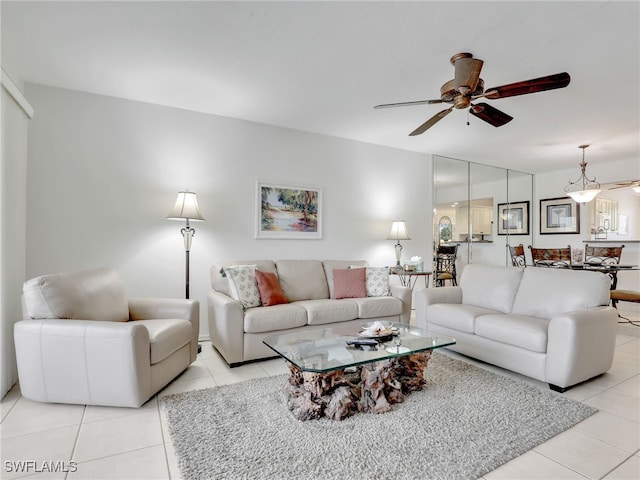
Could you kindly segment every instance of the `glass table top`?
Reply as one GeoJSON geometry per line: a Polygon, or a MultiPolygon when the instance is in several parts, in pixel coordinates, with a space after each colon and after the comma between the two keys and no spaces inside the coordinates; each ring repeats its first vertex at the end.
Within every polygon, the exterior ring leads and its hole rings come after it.
{"type": "Polygon", "coordinates": [[[311,330],[288,334],[268,336],[263,341],[268,347],[303,371],[323,373],[387,359],[435,349],[455,344],[455,339],[401,323],[385,324],[393,328],[393,334],[384,336],[369,336],[362,330],[371,323],[363,322],[362,326],[336,327],[327,329],[311,330]],[[354,340],[375,340],[374,345],[348,345],[347,342],[354,340]]]}

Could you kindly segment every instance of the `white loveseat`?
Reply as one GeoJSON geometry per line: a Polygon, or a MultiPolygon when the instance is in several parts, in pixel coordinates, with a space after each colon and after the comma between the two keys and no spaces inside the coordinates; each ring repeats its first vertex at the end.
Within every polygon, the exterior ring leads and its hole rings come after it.
{"type": "Polygon", "coordinates": [[[128,407],[139,407],[189,366],[197,357],[199,325],[199,302],[192,300],[157,298],[127,298],[122,281],[113,268],[97,268],[85,271],[46,275],[28,280],[23,287],[23,300],[26,319],[15,323],[14,332],[18,372],[21,392],[25,398],[42,402],[128,407]]]}
{"type": "Polygon", "coordinates": [[[562,391],[607,371],[612,366],[617,326],[617,314],[614,308],[608,306],[610,281],[603,273],[550,268],[527,268],[503,267],[472,264],[463,269],[459,286],[420,290],[415,294],[417,326],[454,337],[458,343],[448,348],[463,354],[522,374],[549,384],[552,389],[562,391]]]}
{"type": "Polygon", "coordinates": [[[263,339],[270,335],[290,333],[308,329],[322,329],[337,326],[359,326],[368,321],[384,321],[409,323],[411,314],[411,288],[393,285],[389,287],[390,295],[335,299],[333,272],[336,268],[342,270],[355,266],[366,267],[365,261],[317,260],[247,260],[220,262],[211,267],[212,290],[208,293],[208,324],[212,344],[231,367],[250,361],[274,357],[274,352],[263,344],[263,339]],[[230,296],[229,282],[222,267],[255,265],[257,270],[275,274],[288,302],[284,304],[243,308],[243,304],[230,296]]]}

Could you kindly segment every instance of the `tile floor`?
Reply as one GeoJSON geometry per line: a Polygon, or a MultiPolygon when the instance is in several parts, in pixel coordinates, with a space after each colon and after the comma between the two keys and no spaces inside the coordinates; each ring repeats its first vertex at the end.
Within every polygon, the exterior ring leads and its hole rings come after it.
{"type": "MultiPolygon", "coordinates": [[[[138,409],[33,403],[21,397],[17,386],[1,401],[1,478],[88,479],[179,479],[180,475],[167,428],[159,408],[158,395],[138,409]],[[21,464],[17,461],[33,461],[37,464],[21,464]],[[47,460],[61,462],[45,464],[47,460]]],[[[565,396],[599,408],[598,413],[550,440],[484,476],[484,480],[515,479],[640,479],[640,327],[620,324],[614,364],[608,373],[568,391],[565,396]]],[[[192,366],[162,391],[160,395],[232,383],[252,378],[287,373],[282,360],[271,360],[229,369],[209,344],[205,343],[201,354],[192,366]]],[[[542,383],[480,363],[484,367],[517,377],[546,388],[542,383]]],[[[625,316],[640,322],[640,312],[622,310],[625,316]]]]}

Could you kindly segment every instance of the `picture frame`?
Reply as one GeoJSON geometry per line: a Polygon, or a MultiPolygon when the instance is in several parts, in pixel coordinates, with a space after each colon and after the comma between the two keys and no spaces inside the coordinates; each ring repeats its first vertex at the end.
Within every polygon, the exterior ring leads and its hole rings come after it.
{"type": "Polygon", "coordinates": [[[529,235],[529,201],[521,201],[519,202],[511,202],[496,205],[498,209],[497,214],[498,224],[497,235],[529,235]]]}
{"type": "Polygon", "coordinates": [[[322,189],[314,186],[302,185],[294,185],[256,181],[256,212],[255,235],[257,239],[322,239],[322,189]]]}
{"type": "Polygon", "coordinates": [[[540,234],[580,234],[580,205],[569,197],[557,197],[559,198],[540,199],[540,234]]]}

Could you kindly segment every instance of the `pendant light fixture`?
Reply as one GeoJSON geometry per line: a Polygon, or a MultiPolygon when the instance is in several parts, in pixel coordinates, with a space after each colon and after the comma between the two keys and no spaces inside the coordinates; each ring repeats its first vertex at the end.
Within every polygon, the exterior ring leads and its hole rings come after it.
{"type": "Polygon", "coordinates": [[[600,185],[596,180],[596,178],[590,179],[587,177],[585,172],[587,164],[585,161],[585,149],[590,145],[581,145],[578,147],[582,149],[582,162],[580,163],[581,171],[581,176],[574,182],[570,182],[564,189],[567,195],[579,203],[587,203],[591,201],[601,192],[600,185]]]}

